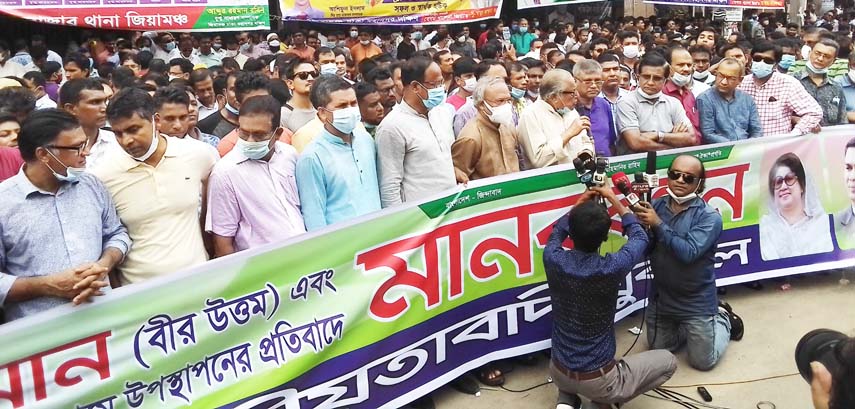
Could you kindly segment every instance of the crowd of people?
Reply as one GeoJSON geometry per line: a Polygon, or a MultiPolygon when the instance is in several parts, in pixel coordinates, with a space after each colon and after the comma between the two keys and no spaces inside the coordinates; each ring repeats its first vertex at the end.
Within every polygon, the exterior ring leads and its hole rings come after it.
{"type": "MultiPolygon", "coordinates": [[[[286,32],[225,34],[148,32],[90,37],[60,54],[49,49],[43,36],[0,43],[0,181],[0,301],[7,323],[68,302],[82,304],[119,286],[131,285],[243,250],[286,239],[396,205],[420,200],[473,180],[571,162],[582,153],[610,156],[781,135],[803,135],[831,125],[855,122],[855,57],[847,13],[834,9],[819,19],[806,13],[804,25],[780,23],[775,15],[746,13],[745,29],[723,37],[721,23],[702,18],[682,20],[632,17],[596,22],[513,20],[454,26],[412,26],[398,32],[355,26],[343,31],[290,30],[286,32]]],[[[650,345],[673,350],[688,341],[679,335],[690,327],[690,364],[704,370],[714,367],[730,338],[739,339],[735,313],[718,305],[710,254],[722,221],[696,194],[703,190],[703,164],[684,158],[669,169],[669,193],[676,190],[682,208],[692,216],[680,218],[665,202],[653,203],[648,213],[623,218],[631,234],[640,221],[674,240],[662,246],[661,267],[669,271],[692,266],[696,299],[669,299],[668,281],[686,278],[656,274],[664,301],[652,312],[661,337],[650,345]],[[707,246],[687,252],[682,236],[707,246]]],[[[575,381],[615,367],[558,354],[556,371],[575,381]]],[[[495,386],[505,380],[500,366],[489,365],[476,372],[481,382],[495,386]]],[[[657,357],[662,383],[674,370],[673,358],[657,357]]],[[[614,356],[614,331],[601,354],[614,356]]],[[[618,396],[604,402],[632,397],[637,388],[618,396]]]]}

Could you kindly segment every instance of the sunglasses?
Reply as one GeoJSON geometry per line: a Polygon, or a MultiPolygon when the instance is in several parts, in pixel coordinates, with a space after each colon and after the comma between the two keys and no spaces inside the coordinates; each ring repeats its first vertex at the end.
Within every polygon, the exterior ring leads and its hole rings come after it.
{"type": "Polygon", "coordinates": [[[668,179],[676,181],[682,178],[683,181],[688,184],[693,184],[698,178],[697,176],[687,173],[671,170],[667,171],[668,179]]]}
{"type": "Polygon", "coordinates": [[[755,62],[764,62],[768,64],[773,65],[776,63],[775,59],[767,56],[758,55],[754,55],[751,59],[755,62]]]}
{"type": "Polygon", "coordinates": [[[793,173],[789,173],[783,177],[779,176],[774,179],[774,186],[775,190],[781,189],[784,183],[788,186],[793,186],[798,180],[798,176],[793,173]]]}
{"type": "Polygon", "coordinates": [[[294,77],[296,78],[300,78],[302,80],[308,80],[310,76],[314,79],[318,77],[318,73],[315,71],[310,71],[308,72],[303,72],[295,73],[294,77]]]}

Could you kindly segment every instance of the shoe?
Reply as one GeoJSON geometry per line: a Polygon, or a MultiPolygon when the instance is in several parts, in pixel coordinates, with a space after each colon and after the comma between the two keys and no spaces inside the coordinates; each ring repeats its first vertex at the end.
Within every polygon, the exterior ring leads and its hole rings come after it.
{"type": "Polygon", "coordinates": [[[405,409],[435,409],[435,405],[430,395],[426,395],[404,406],[405,409]]]}
{"type": "Polygon", "coordinates": [[[468,373],[455,379],[449,384],[451,387],[459,392],[471,395],[476,395],[476,396],[480,394],[480,387],[477,381],[473,375],[468,373]]]}
{"type": "Polygon", "coordinates": [[[731,330],[730,339],[735,341],[739,341],[743,338],[744,334],[744,323],[742,319],[737,315],[733,311],[732,307],[726,302],[720,301],[719,306],[726,314],[731,325],[731,330]]]}
{"type": "Polygon", "coordinates": [[[557,404],[556,409],[582,409],[582,403],[581,399],[578,395],[574,394],[570,394],[559,391],[559,395],[557,404]]]}

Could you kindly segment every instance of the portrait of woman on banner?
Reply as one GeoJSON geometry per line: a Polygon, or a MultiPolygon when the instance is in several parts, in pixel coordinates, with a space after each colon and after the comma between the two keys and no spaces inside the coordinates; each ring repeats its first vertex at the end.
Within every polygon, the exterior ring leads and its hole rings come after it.
{"type": "Polygon", "coordinates": [[[761,256],[764,261],[833,251],[833,246],[830,234],[828,217],[820,201],[817,187],[810,176],[808,176],[799,157],[793,153],[787,153],[780,156],[770,168],[768,178],[768,189],[770,194],[768,214],[763,215],[759,223],[761,256]]]}

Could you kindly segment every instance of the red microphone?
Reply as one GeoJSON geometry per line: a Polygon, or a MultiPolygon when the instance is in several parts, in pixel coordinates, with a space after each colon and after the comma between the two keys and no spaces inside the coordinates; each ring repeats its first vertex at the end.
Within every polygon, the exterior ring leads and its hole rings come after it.
{"type": "Polygon", "coordinates": [[[628,202],[630,207],[637,205],[640,201],[637,195],[630,190],[632,185],[626,174],[622,172],[619,172],[612,175],[611,179],[614,186],[624,195],[628,202]]]}

